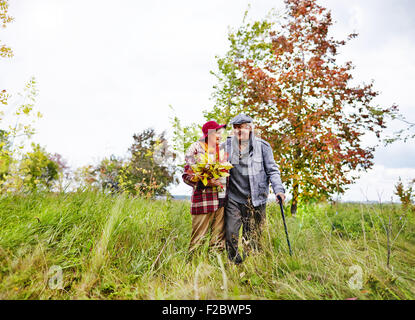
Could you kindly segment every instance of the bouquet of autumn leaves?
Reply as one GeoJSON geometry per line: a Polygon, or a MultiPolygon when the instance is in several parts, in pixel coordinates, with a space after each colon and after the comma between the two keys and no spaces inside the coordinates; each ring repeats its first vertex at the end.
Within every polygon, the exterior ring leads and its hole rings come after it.
{"type": "MultiPolygon", "coordinates": [[[[215,162],[210,161],[209,158],[208,153],[201,156],[200,162],[192,165],[186,172],[188,174],[192,176],[191,181],[196,182],[201,181],[205,187],[212,179],[218,179],[222,177],[226,177],[229,176],[229,171],[233,166],[228,162],[218,160],[215,162]]],[[[222,185],[218,187],[220,190],[224,189],[222,185]]]]}

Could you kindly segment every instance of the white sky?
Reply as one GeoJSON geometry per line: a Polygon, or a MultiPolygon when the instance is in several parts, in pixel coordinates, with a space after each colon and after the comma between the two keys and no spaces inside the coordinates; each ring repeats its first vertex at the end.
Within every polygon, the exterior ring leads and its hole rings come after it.
{"type": "MultiPolygon", "coordinates": [[[[251,3],[250,17],[261,18],[272,8],[283,8],[283,0],[172,1],[42,0],[11,0],[9,12],[16,20],[0,33],[2,42],[12,47],[16,55],[11,59],[0,59],[0,88],[13,93],[20,92],[31,76],[36,76],[39,92],[37,107],[45,116],[36,123],[37,134],[33,138],[51,152],[61,153],[73,167],[96,162],[111,154],[123,156],[133,141],[132,135],[152,126],[159,132],[169,128],[170,103],[184,123],[203,122],[202,111],[211,107],[210,97],[215,80],[209,71],[215,69],[215,55],[226,52],[228,26],[235,27],[241,23],[245,8],[251,3]]],[[[360,1],[325,0],[320,3],[332,10],[335,23],[333,34],[343,37],[355,30],[361,35],[343,48],[341,59],[353,61],[356,66],[355,79],[358,83],[375,79],[375,88],[382,93],[376,102],[387,107],[396,102],[407,119],[415,123],[415,109],[413,105],[413,93],[415,82],[415,2],[411,0],[370,0],[360,1]]],[[[376,152],[374,168],[360,179],[344,196],[344,200],[376,200],[391,201],[395,182],[401,177],[405,181],[415,177],[415,155],[414,140],[405,144],[400,142],[386,148],[382,147],[376,152]]],[[[183,184],[171,189],[173,194],[190,194],[190,188],[183,184]]],[[[393,128],[398,129],[401,124],[396,122],[393,128]]]]}

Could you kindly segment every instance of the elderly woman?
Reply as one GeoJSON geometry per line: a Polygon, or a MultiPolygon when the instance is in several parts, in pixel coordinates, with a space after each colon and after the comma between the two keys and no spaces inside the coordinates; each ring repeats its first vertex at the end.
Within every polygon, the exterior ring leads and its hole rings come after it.
{"type": "Polygon", "coordinates": [[[187,172],[193,164],[200,162],[201,157],[207,153],[212,161],[219,159],[219,146],[223,132],[226,125],[220,125],[214,121],[207,121],[202,128],[203,136],[189,147],[185,155],[185,166],[182,178],[184,182],[193,188],[191,200],[192,230],[189,251],[191,252],[202,244],[202,240],[211,232],[209,248],[223,250],[225,247],[225,238],[224,209],[226,189],[226,178],[214,179],[210,180],[206,187],[199,180],[197,183],[192,181],[193,174],[187,172]],[[223,186],[220,192],[217,186],[223,186]]]}

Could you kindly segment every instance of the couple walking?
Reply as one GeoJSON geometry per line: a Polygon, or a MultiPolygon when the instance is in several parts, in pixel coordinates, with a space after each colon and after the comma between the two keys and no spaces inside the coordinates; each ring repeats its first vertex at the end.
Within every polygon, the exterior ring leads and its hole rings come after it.
{"type": "Polygon", "coordinates": [[[254,135],[253,119],[247,115],[239,114],[230,121],[234,131],[224,142],[220,143],[222,136],[227,125],[220,125],[213,121],[206,122],[202,128],[203,136],[189,147],[185,156],[185,172],[182,176],[184,182],[194,188],[191,199],[192,231],[189,249],[191,253],[201,244],[203,239],[210,233],[210,248],[222,250],[226,248],[230,260],[238,264],[243,260],[238,250],[239,232],[242,225],[242,238],[247,250],[258,248],[262,225],[265,219],[266,206],[270,182],[276,196],[280,195],[283,201],[285,200],[285,190],[282,184],[279,170],[274,160],[272,149],[269,143],[254,135]],[[192,182],[192,174],[186,172],[192,165],[198,163],[200,158],[207,153],[213,162],[217,160],[230,162],[233,166],[228,177],[210,180],[206,186],[200,181],[192,182]]]}

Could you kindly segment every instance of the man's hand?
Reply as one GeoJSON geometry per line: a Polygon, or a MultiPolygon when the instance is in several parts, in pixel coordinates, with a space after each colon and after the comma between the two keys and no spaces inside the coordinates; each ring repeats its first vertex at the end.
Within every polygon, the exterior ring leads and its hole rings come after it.
{"type": "Polygon", "coordinates": [[[213,179],[209,181],[207,185],[211,187],[218,187],[222,185],[218,179],[213,179]]]}
{"type": "Polygon", "coordinates": [[[285,201],[286,197],[284,193],[277,193],[276,196],[276,201],[279,202],[278,196],[280,196],[282,200],[283,204],[285,201]]]}

